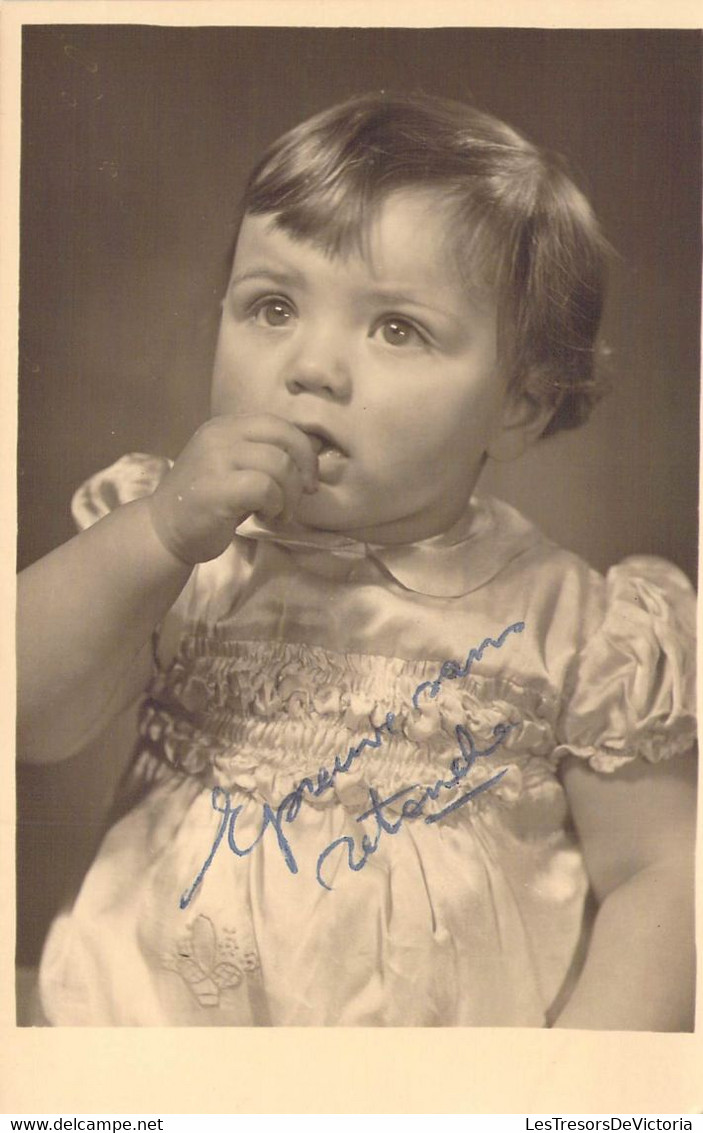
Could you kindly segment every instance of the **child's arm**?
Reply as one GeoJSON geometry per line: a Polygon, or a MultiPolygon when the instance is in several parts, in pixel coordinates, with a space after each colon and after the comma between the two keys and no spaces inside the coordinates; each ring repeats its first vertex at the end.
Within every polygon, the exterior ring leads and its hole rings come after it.
{"type": "Polygon", "coordinates": [[[150,672],[151,633],[178,596],[196,563],[218,556],[232,540],[234,529],[251,511],[270,517],[294,506],[302,490],[315,490],[316,459],[307,435],[285,421],[269,416],[233,417],[214,418],[198,430],[152,497],[123,506],[22,573],[18,583],[18,746],[28,760],[54,761],[75,753],[144,688],[150,672]]]}
{"type": "Polygon", "coordinates": [[[18,579],[18,750],[27,759],[50,762],[71,755],[87,743],[113,714],[132,701],[146,685],[151,667],[149,644],[152,630],[176,599],[192,570],[169,553],[155,534],[146,499],[125,505],[24,571],[18,579]]]}
{"type": "Polygon", "coordinates": [[[566,761],[561,771],[599,909],[584,969],[574,991],[554,1025],[566,1028],[679,1031],[693,1029],[695,963],[694,928],[695,761],[692,756],[654,764],[638,760],[612,775],[597,774],[573,756],[566,761]]]}

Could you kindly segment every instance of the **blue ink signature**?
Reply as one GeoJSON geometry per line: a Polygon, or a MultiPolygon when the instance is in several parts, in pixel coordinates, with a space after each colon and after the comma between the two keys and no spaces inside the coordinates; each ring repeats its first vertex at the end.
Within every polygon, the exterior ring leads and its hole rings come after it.
{"type": "MultiPolygon", "coordinates": [[[[306,794],[318,797],[333,786],[337,775],[347,773],[366,748],[377,749],[382,745],[386,734],[392,734],[396,714],[388,712],[382,724],[374,728],[374,738],[366,737],[349,749],[345,757],[336,756],[332,769],[320,768],[314,778],[304,778],[281,802],[274,811],[268,803],[262,805],[262,823],[258,835],[248,847],[239,847],[236,837],[236,823],[243,806],[232,807],[230,793],[222,787],[212,789],[211,801],[212,809],[222,816],[209,853],[193,883],[182,895],[179,902],[181,910],[187,908],[212,864],[226,833],[228,847],[237,857],[246,857],[253,851],[269,828],[274,830],[278,844],[288,869],[294,874],[298,872],[298,864],[283,828],[284,823],[291,824],[297,817],[306,794]]],[[[444,681],[467,676],[475,662],[480,660],[488,648],[500,649],[511,634],[520,633],[526,628],[523,621],[507,626],[497,638],[488,637],[478,646],[470,650],[463,666],[455,661],[444,661],[435,681],[426,681],[417,686],[412,697],[413,707],[418,708],[419,696],[429,689],[429,698],[436,698],[444,681]]],[[[514,725],[498,724],[494,730],[497,740],[493,747],[483,752],[476,751],[469,733],[457,726],[457,737],[463,754],[453,761],[450,768],[457,783],[467,774],[475,759],[488,754],[503,742],[507,733],[514,725]],[[458,780],[456,766],[467,759],[465,745],[467,741],[474,758],[458,780]]],[[[426,822],[438,820],[502,777],[502,773],[463,796],[437,815],[424,817],[426,822]]],[[[445,781],[438,781],[434,788],[428,789],[427,797],[437,798],[430,792],[442,790],[445,781]]],[[[417,789],[415,785],[404,790],[401,795],[417,789]]],[[[396,799],[383,800],[381,807],[396,799]]],[[[412,800],[406,800],[404,807],[414,804],[412,800]]]]}
{"type": "Polygon", "coordinates": [[[441,666],[439,676],[433,681],[426,681],[417,686],[412,698],[413,707],[418,708],[419,696],[429,689],[429,698],[436,698],[444,681],[462,678],[468,675],[474,663],[481,660],[484,652],[489,648],[500,649],[509,635],[524,632],[525,622],[517,622],[507,626],[496,639],[488,637],[478,646],[470,650],[463,666],[452,660],[445,661],[441,666]]]}
{"type": "Polygon", "coordinates": [[[424,815],[423,810],[429,798],[435,801],[442,790],[452,790],[466,777],[478,759],[490,756],[504,743],[510,731],[518,725],[514,723],[498,723],[493,730],[495,742],[483,750],[477,749],[472,734],[461,724],[455,728],[461,754],[453,760],[450,766],[451,778],[447,780],[438,780],[433,787],[422,788],[419,783],[402,789],[386,799],[380,799],[375,789],[369,787],[369,795],[372,806],[355,820],[360,823],[374,815],[377,827],[374,841],[365,833],[361,840],[362,857],[355,861],[353,855],[357,847],[353,836],[345,835],[331,842],[319,855],[316,873],[319,884],[327,890],[332,890],[332,886],[327,884],[322,875],[322,866],[331,853],[342,845],[347,846],[347,863],[350,870],[359,871],[364,868],[370,857],[377,851],[383,832],[393,836],[399,833],[406,819],[413,820],[423,816],[425,824],[432,824],[439,821],[497,783],[507,773],[507,767],[455,799],[441,810],[424,815]],[[404,796],[415,790],[423,790],[419,798],[406,799],[401,808],[400,817],[396,822],[389,821],[383,813],[383,808],[391,805],[404,796]]]}
{"type": "Polygon", "coordinates": [[[236,822],[242,806],[232,807],[230,793],[223,788],[215,787],[212,792],[212,809],[223,816],[209,854],[191,887],[180,897],[180,908],[186,909],[212,863],[226,831],[229,849],[238,857],[247,857],[258,844],[269,826],[275,831],[278,844],[288,868],[294,874],[298,872],[298,865],[289,842],[283,830],[284,820],[288,825],[296,820],[306,792],[316,798],[334,785],[337,774],[348,772],[356,759],[368,748],[379,748],[383,742],[384,732],[392,732],[395,715],[389,712],[382,724],[374,729],[374,739],[365,737],[355,747],[351,747],[343,760],[336,756],[332,770],[321,768],[317,771],[316,780],[305,778],[285,797],[274,811],[268,803],[264,803],[262,809],[262,825],[256,838],[248,847],[242,848],[237,843],[235,835],[236,822]]]}

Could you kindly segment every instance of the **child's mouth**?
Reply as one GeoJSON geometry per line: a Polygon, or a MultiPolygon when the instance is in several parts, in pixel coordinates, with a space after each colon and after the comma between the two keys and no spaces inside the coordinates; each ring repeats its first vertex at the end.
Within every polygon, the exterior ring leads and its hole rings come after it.
{"type": "Polygon", "coordinates": [[[331,483],[336,481],[342,470],[342,465],[348,454],[342,450],[334,439],[324,432],[304,429],[318,460],[319,472],[319,478],[322,483],[331,483]]]}
{"type": "Polygon", "coordinates": [[[330,440],[318,434],[308,434],[313,449],[318,457],[326,453],[333,452],[340,452],[337,446],[330,440]]]}

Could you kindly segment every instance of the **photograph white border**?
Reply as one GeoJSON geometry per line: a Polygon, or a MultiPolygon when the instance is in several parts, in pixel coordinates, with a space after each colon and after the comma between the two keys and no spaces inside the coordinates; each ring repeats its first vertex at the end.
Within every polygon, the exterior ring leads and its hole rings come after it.
{"type": "MultiPolygon", "coordinates": [[[[445,1113],[701,1113],[703,1109],[703,1045],[699,989],[696,1033],[689,1035],[489,1029],[60,1029],[17,1028],[14,1024],[14,781],[11,758],[6,759],[0,800],[0,847],[6,903],[0,955],[2,965],[0,1107],[4,1113],[378,1113],[382,1114],[445,1113]]],[[[24,23],[143,23],[174,25],[378,26],[383,27],[498,26],[515,27],[702,27],[701,4],[670,0],[589,0],[576,4],[561,0],[496,3],[390,3],[385,0],[274,0],[145,4],[125,1],[56,3],[9,2],[2,7],[1,113],[2,201],[2,423],[0,517],[4,563],[2,661],[6,704],[12,704],[15,510],[14,500],[16,423],[19,115],[19,45],[24,23]]],[[[9,710],[2,717],[3,750],[14,750],[14,722],[9,710]]]]}

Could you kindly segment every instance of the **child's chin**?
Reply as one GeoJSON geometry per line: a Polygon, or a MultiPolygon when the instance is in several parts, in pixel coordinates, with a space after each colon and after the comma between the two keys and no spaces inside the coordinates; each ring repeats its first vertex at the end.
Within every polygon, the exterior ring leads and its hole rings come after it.
{"type": "Polygon", "coordinates": [[[360,525],[359,517],[354,514],[353,510],[338,499],[331,498],[331,494],[322,485],[315,494],[302,496],[294,515],[296,521],[306,526],[342,533],[360,525]]]}

